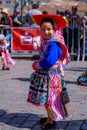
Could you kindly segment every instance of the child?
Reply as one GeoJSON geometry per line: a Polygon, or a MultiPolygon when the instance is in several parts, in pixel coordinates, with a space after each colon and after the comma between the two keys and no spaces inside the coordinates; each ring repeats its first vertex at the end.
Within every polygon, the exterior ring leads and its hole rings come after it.
{"type": "Polygon", "coordinates": [[[66,25],[66,21],[61,17],[63,16],[47,14],[42,14],[44,15],[34,15],[33,18],[38,25],[40,26],[40,32],[41,38],[40,42],[41,42],[39,45],[40,59],[34,62],[32,66],[34,70],[37,70],[31,76],[31,82],[29,90],[28,98],[28,102],[30,102],[37,105],[44,105],[46,109],[48,116],[47,118],[43,118],[40,120],[40,124],[42,128],[52,128],[52,125],[53,127],[55,121],[59,121],[64,119],[65,115],[63,106],[62,105],[61,91],[62,91],[61,79],[60,75],[61,75],[61,67],[62,62],[66,56],[67,52],[67,50],[66,46],[59,41],[55,39],[55,34],[57,30],[62,28],[66,25]],[[38,89],[39,87],[39,91],[38,89]]]}
{"type": "Polygon", "coordinates": [[[15,63],[13,59],[11,58],[9,53],[7,49],[8,46],[6,40],[5,36],[2,34],[0,34],[0,52],[2,64],[2,70],[9,70],[9,68],[10,70],[9,65],[14,65],[15,63]]]}
{"type": "Polygon", "coordinates": [[[77,83],[84,86],[87,86],[87,71],[83,72],[85,73],[80,74],[78,78],[77,79],[77,83]]]}

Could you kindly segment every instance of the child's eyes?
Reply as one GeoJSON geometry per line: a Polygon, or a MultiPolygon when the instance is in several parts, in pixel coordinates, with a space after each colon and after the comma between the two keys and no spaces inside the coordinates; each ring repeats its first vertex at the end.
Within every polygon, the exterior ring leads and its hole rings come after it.
{"type": "Polygon", "coordinates": [[[49,31],[54,29],[52,28],[48,28],[49,31]]]}
{"type": "Polygon", "coordinates": [[[46,29],[41,29],[44,31],[49,31],[53,30],[53,28],[50,28],[46,29]]]}

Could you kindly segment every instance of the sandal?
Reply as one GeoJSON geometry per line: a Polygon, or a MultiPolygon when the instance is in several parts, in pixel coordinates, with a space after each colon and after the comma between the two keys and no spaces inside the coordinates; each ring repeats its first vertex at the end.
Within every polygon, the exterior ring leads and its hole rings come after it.
{"type": "Polygon", "coordinates": [[[44,118],[41,118],[39,122],[40,124],[40,125],[45,123],[47,119],[47,117],[42,117],[44,118]]]}
{"type": "Polygon", "coordinates": [[[10,70],[10,68],[6,67],[8,68],[2,67],[2,70],[10,70]]]}
{"type": "Polygon", "coordinates": [[[41,128],[46,129],[51,128],[55,125],[54,121],[51,125],[51,123],[45,123],[41,125],[41,128]]]}

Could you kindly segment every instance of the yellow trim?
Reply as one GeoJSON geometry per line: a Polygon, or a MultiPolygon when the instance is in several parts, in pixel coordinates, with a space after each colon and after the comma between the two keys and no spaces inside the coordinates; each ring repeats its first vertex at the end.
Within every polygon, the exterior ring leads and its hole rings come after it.
{"type": "Polygon", "coordinates": [[[31,17],[34,23],[38,25],[32,15],[31,17]]]}

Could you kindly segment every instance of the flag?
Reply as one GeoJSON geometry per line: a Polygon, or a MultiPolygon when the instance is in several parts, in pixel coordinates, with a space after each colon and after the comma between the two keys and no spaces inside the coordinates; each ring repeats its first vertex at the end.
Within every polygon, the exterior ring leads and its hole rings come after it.
{"type": "Polygon", "coordinates": [[[16,10],[19,5],[19,4],[18,0],[14,0],[14,10],[16,10]]]}
{"type": "Polygon", "coordinates": [[[28,4],[27,3],[27,0],[24,0],[24,5],[28,4]]]}

